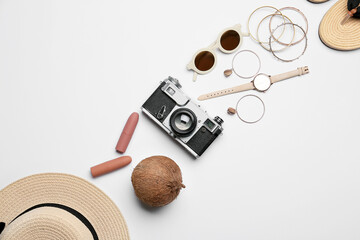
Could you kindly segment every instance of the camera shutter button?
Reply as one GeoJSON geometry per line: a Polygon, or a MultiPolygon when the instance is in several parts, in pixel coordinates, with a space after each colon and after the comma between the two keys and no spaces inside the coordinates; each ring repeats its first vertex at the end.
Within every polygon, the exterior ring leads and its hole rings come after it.
{"type": "Polygon", "coordinates": [[[168,79],[175,84],[176,87],[181,88],[182,88],[182,87],[179,82],[178,79],[174,78],[173,79],[170,75],[168,78],[168,79]]]}

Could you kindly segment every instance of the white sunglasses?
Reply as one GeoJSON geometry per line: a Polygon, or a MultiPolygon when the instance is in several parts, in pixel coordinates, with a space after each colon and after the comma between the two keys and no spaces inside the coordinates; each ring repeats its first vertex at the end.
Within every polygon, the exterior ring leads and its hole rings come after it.
{"type": "Polygon", "coordinates": [[[219,35],[216,41],[208,47],[201,49],[195,53],[192,59],[187,66],[187,70],[194,70],[193,81],[197,81],[196,80],[198,74],[205,74],[211,71],[215,66],[217,61],[215,51],[217,48],[224,53],[228,53],[227,54],[235,52],[241,45],[243,40],[243,36],[250,36],[247,34],[241,33],[241,26],[242,25],[238,24],[232,27],[224,29],[219,35]]]}

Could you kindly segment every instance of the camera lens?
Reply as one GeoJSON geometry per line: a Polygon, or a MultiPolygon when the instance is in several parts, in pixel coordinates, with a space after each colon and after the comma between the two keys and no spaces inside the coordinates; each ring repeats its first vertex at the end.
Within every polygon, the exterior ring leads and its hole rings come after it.
{"type": "Polygon", "coordinates": [[[170,125],[172,129],[177,135],[182,136],[186,136],[192,133],[195,128],[197,123],[197,119],[195,114],[189,109],[183,108],[179,108],[181,109],[178,109],[171,115],[170,120],[170,125]]]}

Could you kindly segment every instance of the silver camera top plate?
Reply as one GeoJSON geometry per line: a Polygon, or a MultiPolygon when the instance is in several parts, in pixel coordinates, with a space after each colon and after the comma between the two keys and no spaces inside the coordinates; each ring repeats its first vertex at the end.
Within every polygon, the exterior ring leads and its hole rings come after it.
{"type": "Polygon", "coordinates": [[[172,81],[166,81],[166,84],[161,88],[163,92],[169,96],[171,98],[180,106],[185,106],[190,100],[190,98],[185,95],[172,81]]]}

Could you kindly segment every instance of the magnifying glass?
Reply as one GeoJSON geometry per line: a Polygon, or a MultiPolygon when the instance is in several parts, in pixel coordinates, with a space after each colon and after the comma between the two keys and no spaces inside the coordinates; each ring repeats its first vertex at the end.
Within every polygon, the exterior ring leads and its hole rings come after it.
{"type": "Polygon", "coordinates": [[[250,90],[256,90],[260,92],[264,92],[268,90],[272,84],[284,80],[297,76],[300,76],[309,73],[309,70],[307,66],[303,67],[301,67],[289,72],[284,73],[272,76],[263,73],[257,74],[251,82],[230,88],[225,89],[205,94],[202,95],[198,97],[200,101],[218,97],[227,95],[239,92],[250,90]]]}

